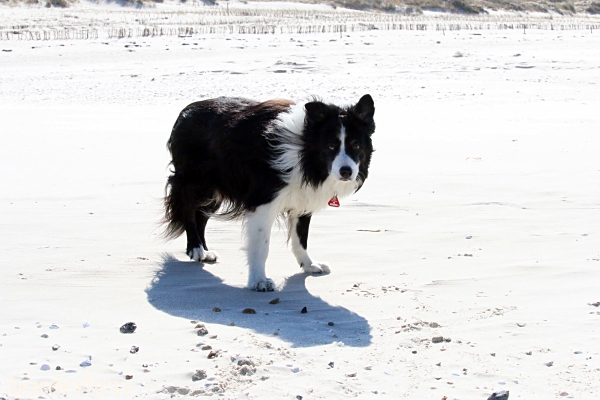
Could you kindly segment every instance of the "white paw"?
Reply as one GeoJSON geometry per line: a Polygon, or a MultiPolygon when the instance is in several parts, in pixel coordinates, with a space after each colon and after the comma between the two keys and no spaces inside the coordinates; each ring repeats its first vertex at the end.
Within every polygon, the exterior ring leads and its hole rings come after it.
{"type": "Polygon", "coordinates": [[[251,290],[252,289],[259,292],[270,292],[275,290],[275,285],[274,281],[268,278],[267,277],[264,281],[260,281],[252,285],[251,290]]]}
{"type": "Polygon", "coordinates": [[[312,274],[329,274],[330,272],[330,267],[325,263],[317,263],[315,262],[310,265],[306,265],[302,264],[302,268],[305,273],[312,274]]]}
{"type": "Polygon", "coordinates": [[[191,260],[201,262],[213,263],[217,261],[218,257],[217,253],[212,251],[208,251],[201,247],[197,247],[187,252],[187,253],[191,260]]]}

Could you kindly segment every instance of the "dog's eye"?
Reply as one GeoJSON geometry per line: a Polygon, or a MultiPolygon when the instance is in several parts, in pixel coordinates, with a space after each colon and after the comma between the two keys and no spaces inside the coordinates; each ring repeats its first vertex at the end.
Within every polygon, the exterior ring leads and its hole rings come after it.
{"type": "Polygon", "coordinates": [[[336,150],[336,146],[335,145],[330,143],[328,146],[328,149],[332,151],[336,150]]]}
{"type": "Polygon", "coordinates": [[[353,143],[351,144],[353,145],[351,145],[353,149],[358,150],[362,147],[361,146],[359,143],[355,142],[353,143]]]}

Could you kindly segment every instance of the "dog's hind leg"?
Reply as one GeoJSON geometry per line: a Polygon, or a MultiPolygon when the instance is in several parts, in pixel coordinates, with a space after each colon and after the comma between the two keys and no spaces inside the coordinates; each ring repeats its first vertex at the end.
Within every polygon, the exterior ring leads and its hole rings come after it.
{"type": "Polygon", "coordinates": [[[330,268],[327,264],[314,262],[309,255],[307,251],[308,236],[311,214],[298,216],[290,215],[290,238],[292,247],[292,251],[301,267],[305,273],[316,274],[326,274],[330,272],[330,268]]]}
{"type": "MultiPolygon", "coordinates": [[[[205,234],[206,225],[211,215],[219,209],[219,205],[215,203],[209,206],[199,208],[195,213],[195,219],[196,229],[199,241],[198,246],[192,249],[192,254],[198,257],[189,256],[197,261],[210,262],[208,263],[216,262],[218,258],[218,254],[213,251],[209,251],[206,243],[205,234]]],[[[189,245],[189,237],[188,239],[188,247],[189,245]]]]}
{"type": "Polygon", "coordinates": [[[277,216],[278,210],[275,210],[272,203],[268,203],[257,207],[254,211],[248,212],[245,224],[247,260],[249,269],[248,288],[258,291],[275,291],[275,286],[274,281],[266,277],[266,261],[268,256],[271,230],[273,224],[277,216]]]}

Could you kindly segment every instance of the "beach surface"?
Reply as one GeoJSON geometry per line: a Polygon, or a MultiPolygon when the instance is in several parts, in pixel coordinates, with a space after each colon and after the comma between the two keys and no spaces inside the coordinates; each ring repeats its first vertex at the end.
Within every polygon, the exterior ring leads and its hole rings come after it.
{"type": "MultiPolygon", "coordinates": [[[[254,35],[233,33],[74,40],[0,40],[0,398],[45,399],[184,398],[206,396],[228,399],[487,399],[493,392],[510,391],[510,399],[600,399],[600,136],[600,52],[600,32],[585,30],[375,30],[339,33],[254,35]],[[219,253],[219,263],[204,265],[187,260],[184,237],[166,242],[161,239],[162,198],[170,159],[165,145],[179,111],[193,101],[220,96],[302,99],[315,95],[338,104],[352,104],[368,92],[376,102],[374,152],[369,178],[359,192],[314,216],[308,246],[313,257],[331,264],[331,274],[314,277],[301,273],[286,242],[285,229],[274,228],[266,271],[279,287],[274,293],[248,291],[240,222],[209,221],[207,245],[219,253]],[[130,321],[138,326],[134,333],[122,333],[120,328],[130,321]]],[[[21,9],[2,8],[3,17],[22,16],[21,9]]]]}

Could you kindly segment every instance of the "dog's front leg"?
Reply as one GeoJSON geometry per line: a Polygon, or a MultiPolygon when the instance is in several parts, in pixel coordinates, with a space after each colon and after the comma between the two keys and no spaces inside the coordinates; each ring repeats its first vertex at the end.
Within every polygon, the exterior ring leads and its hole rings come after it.
{"type": "Polygon", "coordinates": [[[327,264],[314,262],[309,255],[307,251],[307,247],[309,227],[311,218],[310,214],[299,216],[291,216],[290,233],[290,237],[292,244],[292,251],[301,267],[305,273],[318,274],[329,273],[330,269],[327,264]]]}
{"type": "Polygon", "coordinates": [[[275,287],[274,281],[266,277],[266,261],[268,255],[271,229],[277,214],[271,202],[257,207],[255,211],[248,212],[245,226],[247,259],[249,271],[248,284],[248,288],[258,291],[274,291],[275,287]]]}

